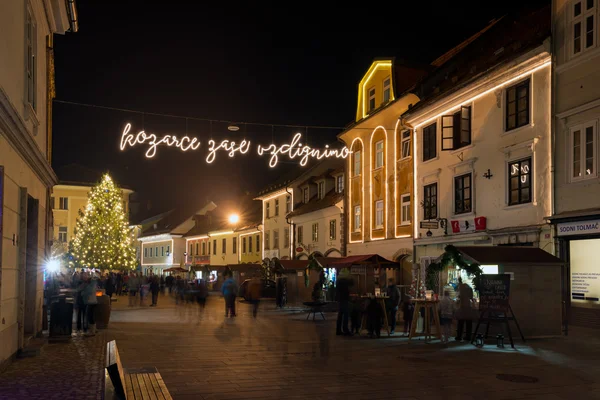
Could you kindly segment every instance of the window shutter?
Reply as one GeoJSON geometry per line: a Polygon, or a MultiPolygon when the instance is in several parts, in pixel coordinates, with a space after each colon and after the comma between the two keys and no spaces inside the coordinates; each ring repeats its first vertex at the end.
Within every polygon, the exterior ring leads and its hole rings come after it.
{"type": "Polygon", "coordinates": [[[455,137],[454,130],[454,115],[443,115],[442,118],[442,151],[452,150],[455,148],[454,137],[455,137]]]}
{"type": "Polygon", "coordinates": [[[460,140],[461,146],[465,146],[471,144],[471,106],[461,106],[460,119],[460,140]]]}
{"type": "Polygon", "coordinates": [[[461,146],[461,114],[462,113],[458,112],[453,115],[453,149],[459,149],[461,146]]]}

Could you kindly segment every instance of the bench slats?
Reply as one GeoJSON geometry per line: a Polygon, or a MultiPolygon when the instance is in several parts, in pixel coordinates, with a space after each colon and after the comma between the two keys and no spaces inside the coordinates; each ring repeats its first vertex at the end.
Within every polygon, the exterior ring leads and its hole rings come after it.
{"type": "Polygon", "coordinates": [[[151,373],[149,376],[154,392],[156,395],[158,400],[165,400],[165,397],[156,378],[155,374],[151,373]]]}
{"type": "Polygon", "coordinates": [[[135,377],[137,380],[140,387],[140,392],[143,399],[147,399],[149,398],[149,394],[143,380],[143,374],[136,374],[135,377]]]}
{"type": "Polygon", "coordinates": [[[163,394],[165,398],[165,400],[172,400],[172,398],[160,374],[158,373],[156,373],[154,374],[157,380],[163,394]]]}
{"type": "Polygon", "coordinates": [[[144,381],[150,396],[150,399],[153,400],[158,400],[158,398],[156,394],[153,386],[148,373],[144,373],[144,381]]]}

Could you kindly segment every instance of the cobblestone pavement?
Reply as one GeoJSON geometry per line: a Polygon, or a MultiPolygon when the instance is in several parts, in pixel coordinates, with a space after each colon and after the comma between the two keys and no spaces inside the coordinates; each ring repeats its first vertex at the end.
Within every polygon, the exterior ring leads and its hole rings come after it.
{"type": "Polygon", "coordinates": [[[47,344],[40,356],[15,361],[0,377],[0,399],[100,399],[103,350],[106,341],[116,339],[124,366],[131,370],[149,367],[157,367],[175,400],[196,399],[419,399],[529,399],[600,399],[600,338],[596,330],[572,330],[569,337],[529,340],[525,345],[519,342],[516,349],[498,349],[490,343],[480,349],[469,344],[453,343],[446,347],[417,340],[409,344],[406,338],[396,336],[391,338],[341,337],[335,335],[335,313],[326,313],[326,319],[306,320],[306,314],[294,310],[276,311],[273,302],[263,301],[257,320],[252,318],[249,304],[238,302],[238,317],[225,320],[223,299],[212,295],[203,312],[196,306],[177,306],[167,297],[160,297],[158,307],[129,307],[125,297],[114,303],[109,328],[94,338],[75,338],[69,343],[47,344]]]}

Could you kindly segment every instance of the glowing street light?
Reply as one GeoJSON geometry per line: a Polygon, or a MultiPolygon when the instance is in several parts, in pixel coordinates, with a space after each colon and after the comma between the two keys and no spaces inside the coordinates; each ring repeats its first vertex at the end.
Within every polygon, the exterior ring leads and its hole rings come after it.
{"type": "Polygon", "coordinates": [[[47,262],[46,267],[47,271],[51,273],[55,273],[59,271],[60,267],[60,263],[59,260],[55,259],[52,259],[47,262]]]}
{"type": "Polygon", "coordinates": [[[236,214],[231,214],[229,217],[229,222],[232,224],[237,224],[239,221],[239,216],[236,214]]]}

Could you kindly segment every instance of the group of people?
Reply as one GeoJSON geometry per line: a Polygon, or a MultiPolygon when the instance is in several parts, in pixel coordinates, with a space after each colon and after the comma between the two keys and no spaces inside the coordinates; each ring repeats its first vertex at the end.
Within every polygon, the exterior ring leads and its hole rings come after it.
{"type": "Polygon", "coordinates": [[[76,309],[77,315],[76,322],[77,326],[76,334],[80,335],[93,336],[96,334],[96,327],[95,312],[97,304],[97,299],[96,292],[99,286],[100,279],[98,275],[81,270],[81,272],[76,272],[73,276],[71,282],[71,287],[76,290],[76,309]]]}

